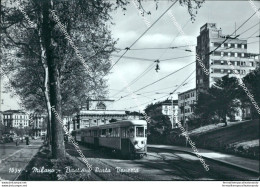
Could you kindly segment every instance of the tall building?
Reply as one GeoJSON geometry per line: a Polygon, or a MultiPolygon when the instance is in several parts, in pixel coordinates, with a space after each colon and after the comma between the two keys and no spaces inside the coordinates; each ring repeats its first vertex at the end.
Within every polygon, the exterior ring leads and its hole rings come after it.
{"type": "Polygon", "coordinates": [[[194,104],[196,104],[197,98],[197,92],[196,88],[194,88],[178,94],[178,99],[179,113],[179,121],[185,123],[188,119],[188,118],[192,113],[193,115],[194,109],[194,104]]]}
{"type": "Polygon", "coordinates": [[[207,23],[200,28],[200,34],[197,38],[197,43],[196,52],[201,61],[207,70],[209,70],[209,75],[205,74],[203,69],[196,59],[196,87],[198,92],[204,91],[211,87],[213,83],[222,77],[228,74],[231,76],[235,76],[233,73],[233,68],[237,70],[241,76],[241,78],[255,69],[259,60],[257,60],[254,54],[247,53],[247,40],[241,40],[231,35],[229,39],[227,39],[228,35],[223,35],[221,28],[217,28],[216,23],[207,23]],[[234,66],[229,65],[230,63],[234,66]],[[225,41],[224,45],[222,43],[225,41]],[[210,54],[213,50],[214,52],[210,54]],[[221,46],[218,48],[216,47],[221,46]]]}

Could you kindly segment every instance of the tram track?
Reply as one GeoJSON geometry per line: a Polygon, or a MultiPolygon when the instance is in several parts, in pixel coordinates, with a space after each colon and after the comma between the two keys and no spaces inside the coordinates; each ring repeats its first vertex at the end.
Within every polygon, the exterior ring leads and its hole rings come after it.
{"type": "MultiPolygon", "coordinates": [[[[228,165],[222,165],[214,162],[205,158],[205,160],[210,166],[210,171],[205,171],[199,160],[196,156],[191,154],[176,150],[149,149],[147,153],[149,156],[139,160],[125,160],[120,158],[105,151],[98,150],[82,146],[82,149],[86,157],[90,158],[93,168],[92,173],[94,180],[112,180],[116,181],[118,180],[135,181],[154,180],[147,171],[151,170],[166,176],[170,176],[171,180],[224,180],[229,180],[233,178],[240,175],[250,180],[256,176],[251,174],[241,171],[236,168],[228,167],[228,165]],[[138,167],[140,166],[139,170],[142,172],[136,173],[121,173],[116,171],[116,167],[126,168],[131,167],[138,167]],[[95,172],[95,167],[104,168],[110,168],[112,173],[108,174],[101,173],[99,172],[95,172]],[[142,168],[146,168],[145,172],[142,171],[142,168]]],[[[83,164],[84,164],[80,158],[76,158],[83,164]]],[[[243,177],[238,177],[236,179],[243,179],[243,177]]]]}
{"type": "MultiPolygon", "coordinates": [[[[218,175],[220,179],[225,178],[226,176],[218,171],[215,170],[216,164],[218,167],[227,168],[229,169],[227,170],[235,170],[235,171],[244,173],[248,175],[252,175],[256,177],[256,180],[258,180],[257,176],[259,176],[259,173],[249,170],[235,166],[231,164],[219,162],[214,159],[206,158],[208,157],[203,157],[203,158],[209,165],[213,165],[213,162],[215,167],[211,169],[206,173],[208,173],[210,177],[214,177],[217,175],[218,175]]],[[[157,154],[162,152],[160,151],[164,151],[169,154],[173,154],[174,156],[178,156],[180,160],[182,160],[188,162],[189,162],[189,160],[182,157],[178,155],[176,155],[176,153],[180,153],[185,154],[196,157],[194,154],[184,151],[176,150],[172,150],[161,148],[149,148],[149,150],[157,153],[157,154]]]]}

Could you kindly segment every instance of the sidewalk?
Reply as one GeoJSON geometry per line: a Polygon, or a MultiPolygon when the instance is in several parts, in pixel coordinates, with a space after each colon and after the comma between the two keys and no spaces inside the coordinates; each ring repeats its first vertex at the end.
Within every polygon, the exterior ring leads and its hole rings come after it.
{"type": "MultiPolygon", "coordinates": [[[[23,149],[18,150],[1,160],[0,169],[0,178],[3,180],[9,180],[13,181],[16,180],[16,179],[25,168],[34,155],[38,152],[39,149],[42,144],[42,141],[36,140],[32,140],[30,143],[30,145],[18,145],[23,149]]],[[[12,147],[13,148],[15,148],[15,146],[12,147]]],[[[11,148],[11,146],[9,146],[10,148],[11,148]]]]}
{"type": "MultiPolygon", "coordinates": [[[[230,165],[237,168],[250,171],[255,173],[259,173],[259,160],[255,160],[241,157],[228,154],[221,153],[217,152],[211,150],[201,149],[198,148],[198,153],[203,157],[206,159],[209,159],[223,164],[230,165]]],[[[167,150],[172,150],[184,152],[192,154],[196,156],[196,155],[191,147],[172,146],[168,145],[148,145],[148,148],[155,148],[167,150]]]]}

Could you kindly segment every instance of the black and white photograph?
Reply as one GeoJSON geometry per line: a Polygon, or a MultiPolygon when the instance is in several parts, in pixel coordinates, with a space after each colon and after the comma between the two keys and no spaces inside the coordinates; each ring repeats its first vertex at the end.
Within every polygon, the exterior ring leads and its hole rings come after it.
{"type": "Polygon", "coordinates": [[[258,187],[260,178],[259,170],[260,84],[260,1],[255,0],[62,0],[1,0],[0,13],[0,187],[62,186],[111,185],[170,185],[181,186],[258,187]],[[111,181],[108,183],[100,183],[100,181],[111,181]]]}

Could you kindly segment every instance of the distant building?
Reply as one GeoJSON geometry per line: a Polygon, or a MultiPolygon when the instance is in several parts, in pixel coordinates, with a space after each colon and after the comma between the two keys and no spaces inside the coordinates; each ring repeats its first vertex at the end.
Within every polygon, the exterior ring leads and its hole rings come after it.
{"type": "Polygon", "coordinates": [[[124,120],[128,119],[126,112],[127,111],[121,110],[113,110],[111,109],[114,102],[114,100],[105,99],[102,99],[98,100],[89,100],[87,103],[86,107],[82,107],[82,109],[76,114],[74,116],[72,120],[73,122],[73,130],[83,128],[85,127],[96,126],[107,124],[114,121],[124,120]]]}
{"type": "Polygon", "coordinates": [[[22,128],[29,127],[30,123],[29,122],[29,115],[24,112],[20,110],[8,110],[3,112],[3,122],[4,126],[8,129],[15,128],[22,128]]]}
{"type": "Polygon", "coordinates": [[[70,133],[73,129],[73,117],[71,116],[63,116],[63,126],[64,124],[67,128],[70,133]]]}
{"type": "Polygon", "coordinates": [[[178,99],[179,115],[179,119],[180,121],[185,123],[190,115],[193,114],[194,110],[194,104],[196,104],[197,98],[197,92],[196,88],[194,88],[178,94],[178,99]]]}
{"type": "Polygon", "coordinates": [[[32,135],[38,137],[42,136],[42,135],[46,134],[47,130],[47,119],[46,121],[47,115],[35,113],[30,115],[30,122],[29,122],[32,129],[32,135]]]}
{"type": "Polygon", "coordinates": [[[177,122],[178,124],[179,119],[178,118],[179,107],[178,106],[178,100],[172,100],[174,101],[168,100],[165,101],[161,103],[162,107],[162,113],[163,115],[167,115],[170,119],[172,123],[173,127],[174,127],[177,122]],[[178,117],[173,117],[176,116],[178,117]]]}
{"type": "Polygon", "coordinates": [[[227,39],[228,35],[223,35],[221,28],[217,28],[216,23],[207,23],[200,28],[200,34],[197,38],[197,43],[196,52],[198,56],[201,60],[206,69],[209,71],[209,75],[205,74],[203,69],[196,59],[196,87],[199,92],[204,91],[211,87],[214,83],[222,77],[228,74],[231,76],[235,76],[233,73],[233,67],[237,70],[242,77],[254,70],[259,65],[259,61],[256,57],[256,55],[247,53],[247,40],[242,40],[234,37],[234,35],[232,39],[227,39]],[[213,51],[214,53],[208,54],[213,51]],[[234,66],[229,65],[230,63],[234,66]],[[222,43],[225,41],[224,45],[222,43]]]}

